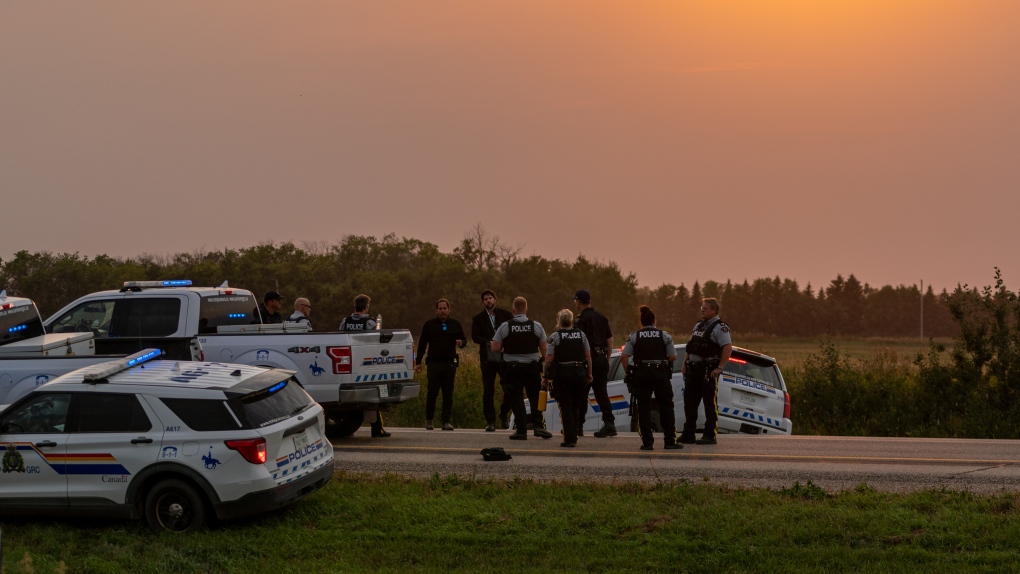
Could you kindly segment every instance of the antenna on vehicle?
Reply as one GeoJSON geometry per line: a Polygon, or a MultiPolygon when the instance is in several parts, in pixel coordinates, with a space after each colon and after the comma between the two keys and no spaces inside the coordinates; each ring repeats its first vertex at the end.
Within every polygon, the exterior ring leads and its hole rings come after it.
{"type": "Polygon", "coordinates": [[[7,294],[6,290],[2,290],[4,291],[0,291],[0,299],[5,299],[7,296],[7,294]]]}
{"type": "Polygon", "coordinates": [[[228,287],[228,281],[226,280],[217,288],[224,289],[228,287]]]}

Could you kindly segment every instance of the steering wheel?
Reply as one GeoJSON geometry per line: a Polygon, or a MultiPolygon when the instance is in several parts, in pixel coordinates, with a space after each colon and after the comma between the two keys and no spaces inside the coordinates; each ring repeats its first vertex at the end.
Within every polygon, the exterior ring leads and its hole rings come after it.
{"type": "Polygon", "coordinates": [[[4,424],[5,428],[4,432],[16,434],[25,434],[25,429],[18,424],[14,422],[8,422],[4,424]],[[15,427],[19,430],[13,431],[11,427],[15,427]]]}

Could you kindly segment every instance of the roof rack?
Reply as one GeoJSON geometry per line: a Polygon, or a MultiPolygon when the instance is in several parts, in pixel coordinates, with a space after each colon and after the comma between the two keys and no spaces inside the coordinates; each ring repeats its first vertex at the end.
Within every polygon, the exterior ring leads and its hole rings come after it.
{"type": "Polygon", "coordinates": [[[121,359],[98,365],[85,374],[83,382],[90,384],[107,383],[109,377],[160,356],[163,352],[159,349],[146,349],[139,352],[121,359]]]}

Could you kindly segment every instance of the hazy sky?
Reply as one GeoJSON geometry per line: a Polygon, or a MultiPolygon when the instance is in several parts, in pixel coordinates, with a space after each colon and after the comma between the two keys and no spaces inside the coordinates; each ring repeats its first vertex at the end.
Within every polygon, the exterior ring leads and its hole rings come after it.
{"type": "Polygon", "coordinates": [[[571,259],[579,254],[617,262],[644,285],[779,276],[823,286],[841,272],[874,284],[988,284],[997,265],[1012,289],[1020,288],[1017,221],[1020,204],[1020,1],[793,0],[613,2],[380,0],[311,2],[196,1],[46,2],[0,1],[0,258],[22,249],[123,256],[248,246],[265,241],[335,241],[347,234],[394,234],[426,240],[450,251],[476,222],[528,254],[571,259]]]}

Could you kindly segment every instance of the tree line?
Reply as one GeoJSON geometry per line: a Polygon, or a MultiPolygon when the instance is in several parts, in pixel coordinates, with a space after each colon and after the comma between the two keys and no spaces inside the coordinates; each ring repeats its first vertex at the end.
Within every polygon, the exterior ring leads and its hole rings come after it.
{"type": "MultiPolygon", "coordinates": [[[[360,293],[371,295],[371,314],[382,314],[384,327],[417,328],[434,315],[435,300],[443,296],[452,302],[453,317],[467,323],[480,309],[480,292],[485,289],[496,291],[500,306],[509,308],[514,296],[528,298],[531,317],[550,326],[561,308],[573,308],[572,298],[577,289],[589,289],[595,306],[609,317],[618,341],[636,327],[638,304],[648,304],[656,311],[660,326],[679,334],[687,333],[698,319],[701,297],[717,297],[722,302],[722,315],[739,335],[812,337],[824,334],[893,337],[919,335],[921,294],[916,286],[872,287],[853,277],[838,276],[825,288],[800,287],[794,279],[762,278],[740,283],[708,281],[690,286],[665,284],[655,288],[639,287],[636,275],[622,272],[616,263],[599,261],[580,256],[573,261],[522,255],[522,247],[509,246],[477,224],[451,252],[443,252],[434,244],[415,239],[348,235],[336,243],[264,244],[246,248],[123,258],[62,253],[20,251],[9,260],[0,259],[0,289],[35,300],[45,317],[76,298],[94,291],[119,288],[125,280],[192,279],[196,285],[229,285],[254,291],[259,299],[266,290],[278,290],[285,298],[284,313],[289,315],[294,297],[309,297],[313,306],[312,323],[317,330],[335,330],[343,316],[352,312],[352,300],[360,293]]],[[[930,287],[924,295],[925,337],[953,336],[958,330],[948,306],[949,293],[935,294],[930,287]]]]}
{"type": "Polygon", "coordinates": [[[1009,292],[996,269],[995,285],[977,289],[958,288],[945,299],[946,308],[958,330],[951,349],[933,340],[927,352],[916,357],[912,365],[905,365],[895,357],[878,353],[868,361],[852,361],[830,340],[823,343],[819,352],[806,360],[803,369],[792,369],[784,373],[790,384],[796,422],[795,429],[800,434],[885,436],[917,436],[971,438],[1017,438],[1017,421],[1020,416],[1020,293],[1009,292]]]}

